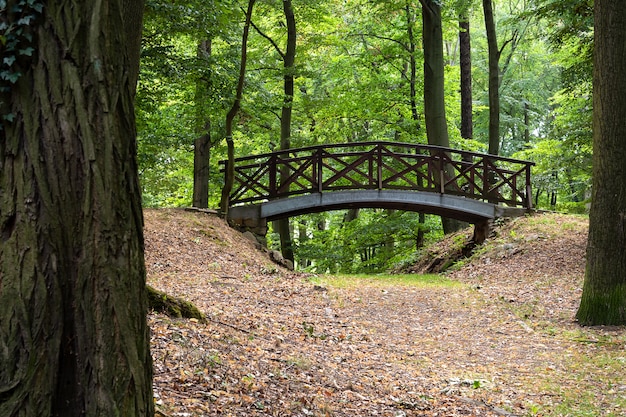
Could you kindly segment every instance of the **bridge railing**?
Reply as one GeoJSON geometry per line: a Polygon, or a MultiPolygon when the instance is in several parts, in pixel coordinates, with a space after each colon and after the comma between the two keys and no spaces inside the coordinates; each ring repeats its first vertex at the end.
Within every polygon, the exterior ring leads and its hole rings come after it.
{"type": "MultiPolygon", "coordinates": [[[[531,187],[531,167],[535,163],[502,157],[435,146],[389,142],[362,142],[314,146],[236,158],[234,184],[230,197],[230,205],[241,203],[258,202],[304,194],[353,189],[404,190],[426,191],[459,196],[517,207],[532,208],[531,187]]],[[[221,161],[224,172],[227,161],[221,161]]]]}

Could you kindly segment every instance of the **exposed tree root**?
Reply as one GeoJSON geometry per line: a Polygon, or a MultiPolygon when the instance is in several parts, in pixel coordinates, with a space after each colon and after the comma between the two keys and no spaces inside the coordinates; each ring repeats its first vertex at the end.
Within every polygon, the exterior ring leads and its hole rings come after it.
{"type": "Polygon", "coordinates": [[[164,292],[159,291],[148,285],[146,285],[148,293],[149,308],[153,310],[167,315],[171,317],[182,318],[194,318],[204,323],[206,322],[206,317],[202,312],[190,302],[180,298],[172,296],[164,292]]]}

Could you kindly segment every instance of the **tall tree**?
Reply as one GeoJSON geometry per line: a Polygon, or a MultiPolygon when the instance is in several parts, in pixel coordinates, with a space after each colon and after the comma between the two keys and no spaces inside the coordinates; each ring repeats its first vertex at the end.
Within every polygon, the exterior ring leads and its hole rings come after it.
{"type": "Polygon", "coordinates": [[[496,28],[493,10],[492,0],[483,0],[483,6],[488,46],[488,55],[489,77],[488,87],[489,93],[489,145],[488,150],[489,154],[498,155],[500,146],[500,97],[499,93],[500,81],[500,71],[499,66],[500,52],[498,48],[496,28]]]}
{"type": "MultiPolygon", "coordinates": [[[[296,21],[294,12],[291,0],[283,0],[283,8],[287,30],[287,39],[285,51],[283,52],[278,48],[276,48],[283,60],[283,85],[284,95],[280,123],[281,127],[280,144],[281,150],[286,150],[291,148],[292,113],[294,94],[294,82],[295,62],[297,38],[296,21]]],[[[288,217],[275,222],[280,238],[282,255],[286,259],[294,262],[294,254],[290,223],[288,217]]],[[[289,174],[284,168],[280,175],[281,184],[287,180],[289,174]]]]}
{"type": "Polygon", "coordinates": [[[594,0],[594,26],[593,115],[593,190],[587,250],[587,262],[583,294],[577,316],[580,323],[589,325],[604,324],[626,324],[626,163],[626,135],[623,122],[626,118],[626,79],[622,76],[626,71],[626,8],[621,0],[594,0]]]}
{"type": "Polygon", "coordinates": [[[444,61],[441,10],[440,2],[435,0],[420,0],[422,7],[424,62],[424,112],[428,144],[449,147],[449,140],[445,106],[444,61]]]}
{"type": "MultiPolygon", "coordinates": [[[[200,208],[208,208],[209,178],[209,167],[210,153],[212,144],[211,139],[211,121],[204,110],[205,102],[207,99],[207,89],[205,85],[211,81],[209,80],[198,79],[196,86],[195,96],[196,118],[196,131],[199,136],[194,141],[194,168],[193,191],[193,206],[200,208]]],[[[203,40],[198,43],[197,54],[199,60],[208,64],[208,59],[211,54],[211,40],[203,40]]]]}
{"type": "Polygon", "coordinates": [[[465,4],[461,4],[459,14],[459,31],[460,71],[461,110],[461,121],[460,134],[463,139],[473,139],[473,114],[472,91],[472,76],[471,53],[471,43],[470,28],[469,9],[465,4]]]}
{"type": "Polygon", "coordinates": [[[245,21],[242,36],[240,68],[234,102],[226,117],[226,123],[227,161],[225,183],[222,189],[220,204],[220,210],[226,216],[228,212],[230,194],[234,183],[234,154],[233,123],[236,116],[241,106],[246,69],[247,59],[247,45],[249,32],[255,0],[249,0],[245,17],[245,21]]]}
{"type": "MultiPolygon", "coordinates": [[[[424,62],[424,112],[428,143],[437,146],[449,147],[449,141],[445,103],[444,65],[441,8],[440,2],[435,0],[420,0],[422,7],[424,62]]],[[[442,217],[442,225],[445,233],[450,233],[456,231],[465,226],[465,224],[453,219],[442,217]]]]}
{"type": "MultiPolygon", "coordinates": [[[[284,24],[287,34],[284,51],[273,38],[262,31],[258,26],[253,23],[255,30],[264,38],[268,40],[281,59],[283,64],[283,89],[282,104],[280,116],[280,150],[287,150],[291,148],[292,124],[294,97],[295,63],[297,40],[297,33],[296,20],[292,2],[291,0],[283,0],[283,13],[285,20],[284,24]]],[[[292,236],[289,217],[274,222],[274,227],[280,238],[281,250],[283,257],[293,262],[294,256],[292,236]]],[[[279,174],[279,181],[282,185],[289,179],[289,169],[286,165],[281,167],[279,174]]]]}
{"type": "MultiPolygon", "coordinates": [[[[9,26],[19,25],[32,36],[19,38],[5,33],[20,45],[12,52],[28,51],[15,59],[13,73],[20,76],[13,85],[2,84],[5,117],[0,138],[0,371],[0,416],[149,416],[153,414],[152,375],[148,327],[142,228],[143,224],[136,160],[136,142],[133,100],[137,77],[143,1],[121,0],[72,0],[61,2],[38,1],[2,3],[0,19],[9,26]]],[[[2,50],[5,62],[11,50],[2,50]]]]}
{"type": "MultiPolygon", "coordinates": [[[[409,97],[411,109],[411,118],[419,128],[420,118],[417,103],[417,61],[416,57],[417,43],[414,31],[415,23],[415,11],[411,4],[411,2],[407,0],[404,7],[406,19],[408,40],[407,47],[409,54],[409,66],[410,74],[408,78],[410,87],[409,97]]],[[[425,222],[425,213],[419,212],[419,227],[417,228],[416,247],[419,248],[424,244],[425,235],[423,226],[425,222]]],[[[423,181],[420,177],[419,182],[423,181]]]]}

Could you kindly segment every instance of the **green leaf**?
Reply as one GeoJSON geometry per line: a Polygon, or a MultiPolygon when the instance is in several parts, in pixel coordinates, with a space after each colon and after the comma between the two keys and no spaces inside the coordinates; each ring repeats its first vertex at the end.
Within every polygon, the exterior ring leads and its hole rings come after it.
{"type": "Polygon", "coordinates": [[[32,20],[36,17],[33,15],[27,15],[18,20],[17,24],[20,25],[26,25],[26,26],[30,25],[31,20],[32,20]]]}
{"type": "Polygon", "coordinates": [[[26,47],[28,48],[21,49],[18,51],[19,55],[32,56],[33,52],[34,52],[34,48],[30,47],[26,47]]]}
{"type": "Polygon", "coordinates": [[[15,72],[4,71],[0,72],[0,79],[2,79],[8,81],[13,84],[19,79],[22,74],[19,72],[15,72]]]}
{"type": "Polygon", "coordinates": [[[16,60],[16,57],[12,55],[4,58],[3,61],[7,66],[11,66],[16,60]]]}

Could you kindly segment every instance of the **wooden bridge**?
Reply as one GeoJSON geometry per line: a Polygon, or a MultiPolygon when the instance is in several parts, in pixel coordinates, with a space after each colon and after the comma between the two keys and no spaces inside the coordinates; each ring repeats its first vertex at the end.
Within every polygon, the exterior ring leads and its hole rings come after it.
{"type": "MultiPolygon", "coordinates": [[[[266,221],[303,214],[346,208],[389,208],[415,211],[441,215],[477,224],[499,217],[520,215],[532,209],[531,176],[532,162],[435,146],[390,142],[359,142],[308,147],[237,158],[234,167],[235,176],[229,204],[228,219],[234,226],[265,234],[266,221]]],[[[228,161],[221,161],[224,172],[228,161]]]]}

